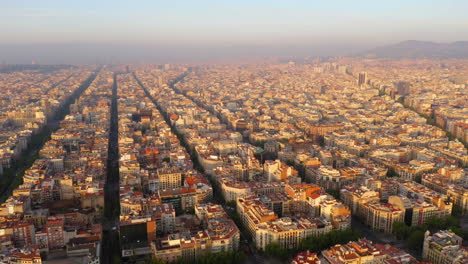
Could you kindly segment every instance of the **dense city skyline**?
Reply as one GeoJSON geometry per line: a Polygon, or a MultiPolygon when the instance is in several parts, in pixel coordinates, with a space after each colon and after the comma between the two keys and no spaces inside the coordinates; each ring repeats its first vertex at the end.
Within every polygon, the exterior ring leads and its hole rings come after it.
{"type": "Polygon", "coordinates": [[[213,65],[163,64],[82,66],[11,65],[0,73],[1,96],[0,197],[0,259],[9,264],[18,264],[17,260],[54,263],[73,261],[90,264],[107,263],[220,263],[243,264],[256,263],[327,264],[368,263],[399,264],[446,263],[467,263],[468,213],[468,127],[466,120],[468,69],[466,59],[365,59],[349,58],[305,58],[300,64],[293,61],[213,65]]]}

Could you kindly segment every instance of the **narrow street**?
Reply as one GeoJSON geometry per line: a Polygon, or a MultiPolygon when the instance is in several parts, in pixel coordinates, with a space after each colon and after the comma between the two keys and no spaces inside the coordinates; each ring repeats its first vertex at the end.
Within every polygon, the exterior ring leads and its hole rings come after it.
{"type": "Polygon", "coordinates": [[[111,114],[108,148],[107,177],[104,189],[105,203],[103,229],[102,248],[101,263],[105,264],[116,263],[117,259],[120,259],[121,252],[119,238],[119,227],[118,227],[120,211],[119,182],[119,170],[118,129],[118,122],[117,79],[117,73],[115,73],[113,78],[114,82],[112,88],[112,99],[110,108],[111,114]]]}

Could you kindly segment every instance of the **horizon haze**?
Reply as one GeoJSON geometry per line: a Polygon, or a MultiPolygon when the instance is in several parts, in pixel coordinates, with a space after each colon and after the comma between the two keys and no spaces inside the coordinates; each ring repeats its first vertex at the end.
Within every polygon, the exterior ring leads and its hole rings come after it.
{"type": "Polygon", "coordinates": [[[420,0],[383,2],[366,0],[360,1],[257,1],[251,2],[242,0],[231,3],[207,0],[203,1],[141,1],[137,2],[104,0],[97,2],[86,0],[77,2],[52,0],[40,1],[23,1],[4,2],[0,8],[2,39],[0,43],[0,63],[30,63],[34,61],[45,64],[64,63],[157,62],[196,62],[248,57],[276,56],[343,56],[365,51],[380,46],[388,45],[411,39],[444,43],[468,40],[468,20],[463,12],[468,9],[467,1],[424,1],[420,0]]]}

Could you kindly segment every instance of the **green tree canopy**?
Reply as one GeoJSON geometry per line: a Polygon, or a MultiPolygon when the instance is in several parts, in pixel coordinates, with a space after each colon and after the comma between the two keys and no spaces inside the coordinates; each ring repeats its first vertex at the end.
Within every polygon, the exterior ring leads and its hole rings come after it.
{"type": "Polygon", "coordinates": [[[420,230],[416,230],[415,232],[411,233],[406,243],[408,248],[411,249],[421,251],[422,249],[423,244],[424,240],[424,232],[420,230]]]}

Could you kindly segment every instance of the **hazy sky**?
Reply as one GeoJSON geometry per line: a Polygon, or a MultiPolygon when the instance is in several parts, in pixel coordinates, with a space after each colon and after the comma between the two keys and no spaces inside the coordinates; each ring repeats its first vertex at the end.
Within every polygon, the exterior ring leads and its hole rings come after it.
{"type": "Polygon", "coordinates": [[[308,0],[163,0],[135,0],[131,1],[107,0],[0,0],[0,60],[11,62],[18,61],[29,62],[33,59],[54,62],[85,62],[112,58],[116,60],[185,60],[197,60],[211,57],[240,56],[343,54],[370,47],[398,42],[409,39],[449,42],[459,40],[468,40],[468,0],[462,0],[308,0]]]}

